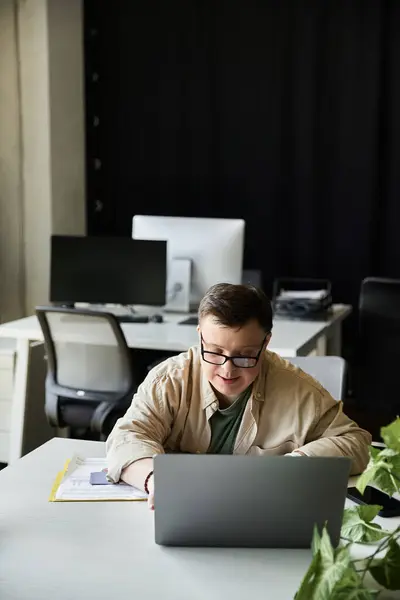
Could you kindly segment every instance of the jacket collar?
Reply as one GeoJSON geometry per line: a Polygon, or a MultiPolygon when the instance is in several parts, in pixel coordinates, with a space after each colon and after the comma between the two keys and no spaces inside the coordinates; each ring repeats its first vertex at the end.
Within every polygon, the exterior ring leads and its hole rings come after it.
{"type": "Polygon", "coordinates": [[[264,402],[265,398],[265,394],[266,380],[268,374],[269,364],[269,352],[267,349],[260,357],[261,367],[258,375],[254,382],[253,386],[252,395],[256,400],[264,402]]]}
{"type": "Polygon", "coordinates": [[[195,371],[199,368],[200,387],[202,407],[205,409],[215,402],[217,402],[217,398],[209,382],[204,373],[202,366],[202,359],[201,355],[200,346],[196,346],[192,348],[193,354],[194,367],[195,371]]]}
{"type": "Polygon", "coordinates": [[[210,383],[204,374],[203,367],[202,369],[201,362],[202,360],[200,355],[201,380],[201,393],[202,403],[203,409],[205,409],[212,404],[218,400],[214,392],[210,383]]]}

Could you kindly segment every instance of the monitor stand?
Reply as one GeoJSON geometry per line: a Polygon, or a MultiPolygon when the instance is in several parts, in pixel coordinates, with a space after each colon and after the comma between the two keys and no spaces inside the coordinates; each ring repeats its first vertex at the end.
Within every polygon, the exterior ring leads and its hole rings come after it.
{"type": "Polygon", "coordinates": [[[167,296],[167,302],[163,310],[173,312],[190,312],[191,271],[192,267],[192,262],[190,259],[182,258],[175,258],[170,263],[168,267],[167,296]]]}

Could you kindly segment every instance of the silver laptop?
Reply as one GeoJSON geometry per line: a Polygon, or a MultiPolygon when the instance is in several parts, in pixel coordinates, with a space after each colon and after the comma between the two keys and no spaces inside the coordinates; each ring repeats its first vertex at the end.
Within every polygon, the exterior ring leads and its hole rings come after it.
{"type": "Polygon", "coordinates": [[[350,458],[300,457],[272,456],[167,454],[155,456],[154,464],[155,498],[155,540],[157,544],[176,546],[250,547],[281,548],[310,548],[314,524],[321,528],[326,522],[333,544],[338,545],[351,463],[350,458]]]}

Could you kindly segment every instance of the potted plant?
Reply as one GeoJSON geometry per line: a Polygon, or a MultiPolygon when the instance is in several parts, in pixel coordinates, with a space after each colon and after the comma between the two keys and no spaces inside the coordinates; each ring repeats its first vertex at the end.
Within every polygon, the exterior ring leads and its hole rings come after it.
{"type": "MultiPolygon", "coordinates": [[[[295,600],[371,600],[377,598],[384,589],[400,590],[400,526],[392,532],[385,531],[379,524],[372,522],[382,507],[371,505],[362,505],[345,509],[341,534],[342,542],[337,549],[332,547],[326,527],[321,534],[315,527],[312,545],[313,559],[296,595],[295,600]],[[378,544],[367,558],[354,560],[351,555],[351,547],[353,543],[378,544]],[[373,582],[367,573],[381,586],[381,590],[372,588],[373,582]]],[[[391,497],[395,493],[400,491],[400,417],[390,425],[382,428],[381,434],[386,446],[383,450],[370,446],[370,459],[365,471],[358,479],[356,487],[363,494],[367,485],[373,485],[391,497]]]]}

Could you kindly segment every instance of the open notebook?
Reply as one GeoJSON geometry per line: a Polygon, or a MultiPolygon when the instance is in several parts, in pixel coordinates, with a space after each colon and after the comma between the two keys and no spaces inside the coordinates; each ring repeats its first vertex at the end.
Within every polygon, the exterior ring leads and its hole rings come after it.
{"type": "Polygon", "coordinates": [[[148,496],[140,490],[123,483],[104,485],[92,485],[90,482],[90,473],[101,471],[106,468],[106,458],[83,458],[76,455],[66,462],[63,470],[59,472],[54,483],[49,500],[51,502],[86,501],[130,501],[145,500],[148,496]]]}

